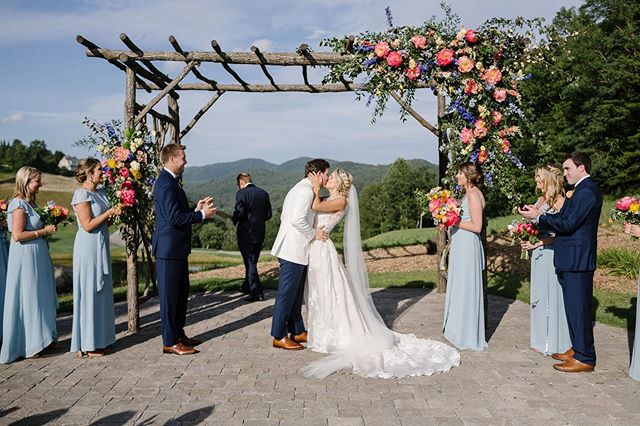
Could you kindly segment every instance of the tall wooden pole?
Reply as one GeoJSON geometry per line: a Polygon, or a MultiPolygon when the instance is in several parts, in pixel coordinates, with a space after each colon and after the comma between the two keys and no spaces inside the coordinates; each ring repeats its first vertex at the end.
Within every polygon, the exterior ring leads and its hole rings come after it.
{"type": "MultiPolygon", "coordinates": [[[[441,93],[437,93],[438,117],[438,127],[439,131],[438,136],[439,166],[439,175],[438,177],[440,186],[442,186],[448,166],[449,160],[447,154],[440,149],[446,141],[447,135],[443,128],[442,123],[445,112],[445,96],[441,93]]],[[[438,278],[437,293],[445,293],[447,284],[447,270],[446,263],[442,257],[446,256],[445,249],[447,242],[447,231],[439,227],[438,233],[437,246],[438,272],[438,278]]]]}
{"type": "MultiPolygon", "coordinates": [[[[139,332],[139,317],[138,294],[137,259],[137,247],[131,247],[129,242],[126,247],[127,257],[127,292],[128,314],[128,332],[133,334],[139,332]]],[[[136,112],[136,96],[135,73],[130,67],[126,67],[126,74],[125,104],[124,119],[125,129],[134,128],[134,124],[136,112]]],[[[142,230],[134,230],[135,235],[142,230]]]]}
{"type": "Polygon", "coordinates": [[[177,99],[178,97],[175,92],[171,92],[167,98],[168,108],[168,114],[172,121],[170,125],[170,143],[174,143],[176,144],[180,143],[180,126],[179,107],[177,99]]]}

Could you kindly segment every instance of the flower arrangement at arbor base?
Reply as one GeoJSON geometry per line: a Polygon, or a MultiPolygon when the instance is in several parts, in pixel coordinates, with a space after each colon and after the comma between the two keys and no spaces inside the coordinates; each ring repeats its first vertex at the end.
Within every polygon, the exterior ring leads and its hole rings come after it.
{"type": "Polygon", "coordinates": [[[442,225],[449,227],[457,225],[461,221],[462,209],[458,202],[453,196],[452,191],[444,189],[440,187],[434,187],[426,194],[422,191],[416,190],[415,194],[419,206],[423,215],[429,212],[433,220],[436,225],[442,225]]]}
{"type": "Polygon", "coordinates": [[[52,200],[49,200],[44,207],[39,207],[35,208],[36,212],[39,214],[40,218],[44,225],[54,225],[56,226],[61,225],[65,226],[69,224],[74,222],[73,217],[69,216],[69,210],[66,208],[56,203],[52,200]]]}
{"type": "MultiPolygon", "coordinates": [[[[333,67],[322,83],[336,83],[364,75],[362,90],[369,93],[369,103],[375,98],[376,104],[372,120],[383,114],[390,93],[394,92],[410,105],[418,87],[431,87],[435,93],[445,95],[447,104],[446,115],[440,123],[440,131],[446,132],[447,140],[439,149],[449,154],[451,161],[444,184],[453,184],[458,164],[467,161],[480,162],[489,186],[498,181],[498,189],[510,198],[516,196],[512,176],[524,166],[512,152],[512,145],[521,134],[520,127],[526,116],[520,106],[521,97],[517,83],[531,77],[525,71],[530,62],[536,61],[532,42],[535,38],[535,31],[540,25],[540,20],[526,20],[519,18],[515,20],[493,19],[476,29],[465,28],[447,6],[443,6],[446,16],[442,23],[431,19],[419,27],[393,26],[390,13],[387,8],[389,27],[385,32],[363,32],[352,41],[345,37],[325,39],[320,43],[344,55],[347,60],[333,67]]],[[[406,119],[406,110],[401,110],[402,118],[406,119]]]]}
{"type": "MultiPolygon", "coordinates": [[[[528,242],[532,244],[537,244],[540,240],[538,236],[540,232],[534,223],[527,221],[522,221],[514,220],[507,228],[508,233],[511,238],[511,245],[515,245],[516,241],[528,242]]],[[[529,259],[529,255],[528,250],[523,249],[521,252],[521,259],[529,259]]]]}
{"type": "Polygon", "coordinates": [[[626,196],[617,201],[610,213],[609,222],[618,221],[622,221],[637,225],[640,224],[640,198],[631,196],[626,196]]]}

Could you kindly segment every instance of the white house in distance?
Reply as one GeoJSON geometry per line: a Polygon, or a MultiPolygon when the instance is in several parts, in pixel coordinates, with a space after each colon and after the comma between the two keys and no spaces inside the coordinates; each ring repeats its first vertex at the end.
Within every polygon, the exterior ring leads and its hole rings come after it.
{"type": "Polygon", "coordinates": [[[61,169],[65,169],[69,171],[75,171],[79,161],[79,159],[75,157],[64,155],[60,161],[59,160],[58,167],[61,169]]]}

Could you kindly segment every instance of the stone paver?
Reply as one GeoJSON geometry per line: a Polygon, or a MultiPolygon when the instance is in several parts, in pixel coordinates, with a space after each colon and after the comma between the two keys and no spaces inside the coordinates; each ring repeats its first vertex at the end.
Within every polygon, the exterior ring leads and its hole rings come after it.
{"type": "MultiPolygon", "coordinates": [[[[640,384],[627,377],[630,338],[625,330],[598,324],[595,329],[599,361],[595,373],[563,374],[552,369],[553,360],[529,350],[529,310],[526,304],[497,297],[490,297],[490,347],[482,352],[463,351],[461,365],[445,374],[389,380],[362,378],[344,370],[323,380],[305,379],[297,369],[324,355],[308,351],[288,352],[272,348],[269,335],[274,294],[268,292],[266,301],[246,304],[239,293],[195,294],[190,299],[187,333],[204,341],[198,355],[181,357],[162,354],[157,300],[149,300],[141,306],[141,333],[126,336],[126,305],[118,304],[118,341],[113,347],[114,353],[102,358],[80,359],[73,354],[60,352],[34,360],[24,360],[8,365],[0,365],[0,424],[45,424],[216,425],[526,425],[640,425],[640,384]]],[[[444,296],[426,289],[382,289],[374,291],[373,297],[385,321],[396,331],[443,341],[441,330],[444,296]]],[[[71,318],[65,316],[57,318],[62,346],[68,348],[71,318]]]]}

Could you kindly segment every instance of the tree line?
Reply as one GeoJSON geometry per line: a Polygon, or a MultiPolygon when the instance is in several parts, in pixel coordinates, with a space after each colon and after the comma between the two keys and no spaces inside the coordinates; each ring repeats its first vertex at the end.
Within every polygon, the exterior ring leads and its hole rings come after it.
{"type": "Polygon", "coordinates": [[[34,167],[43,172],[55,174],[68,174],[67,170],[61,171],[58,167],[58,162],[66,155],[58,150],[51,152],[44,141],[40,140],[33,140],[26,146],[20,139],[14,139],[11,143],[7,141],[0,141],[0,169],[5,172],[17,172],[19,168],[26,165],[34,167]]]}

